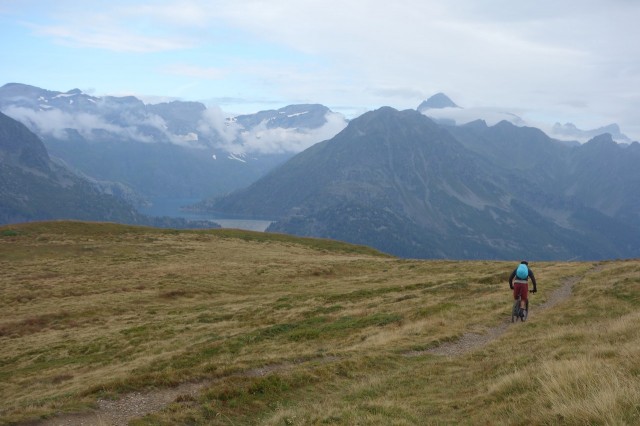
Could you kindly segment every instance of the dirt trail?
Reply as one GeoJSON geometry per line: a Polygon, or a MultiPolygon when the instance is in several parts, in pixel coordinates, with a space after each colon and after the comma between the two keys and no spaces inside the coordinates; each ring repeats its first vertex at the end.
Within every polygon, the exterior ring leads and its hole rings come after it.
{"type": "MultiPolygon", "coordinates": [[[[462,355],[484,346],[500,337],[508,328],[511,322],[509,317],[504,323],[489,329],[483,334],[471,333],[464,334],[461,338],[455,341],[445,343],[436,347],[423,351],[413,351],[406,354],[408,356],[418,356],[426,354],[432,354],[453,357],[462,355]]],[[[529,318],[535,317],[543,311],[554,306],[570,297],[574,285],[578,282],[583,279],[586,274],[594,273],[599,271],[604,267],[600,265],[590,270],[584,275],[575,277],[569,277],[560,288],[556,289],[545,302],[538,306],[529,313],[529,318]]]]}
{"type": "MultiPolygon", "coordinates": [[[[98,407],[95,411],[73,414],[67,414],[44,420],[20,423],[19,426],[126,426],[130,420],[144,416],[161,410],[178,399],[196,399],[201,390],[229,376],[221,378],[196,382],[185,383],[173,388],[153,390],[146,392],[135,392],[127,394],[116,400],[99,399],[97,403],[98,407]]],[[[313,361],[323,363],[335,361],[336,357],[329,356],[316,359],[269,365],[237,373],[244,377],[262,377],[272,372],[286,370],[303,363],[313,361]]]]}
{"type": "Polygon", "coordinates": [[[161,410],[179,397],[197,397],[200,390],[211,382],[198,382],[196,383],[186,383],[171,389],[165,389],[146,392],[136,392],[128,394],[117,400],[107,400],[101,399],[97,401],[98,407],[95,411],[83,413],[65,415],[38,422],[25,423],[24,425],[53,426],[71,425],[96,426],[103,425],[126,426],[130,420],[161,410]]]}
{"type": "Polygon", "coordinates": [[[214,379],[196,382],[184,383],[173,388],[152,390],[147,392],[134,392],[127,394],[116,400],[98,399],[98,407],[95,411],[63,415],[45,420],[20,423],[20,426],[127,426],[130,420],[142,417],[159,411],[179,399],[196,399],[201,390],[223,379],[235,376],[248,377],[262,377],[272,372],[286,370],[305,363],[327,363],[336,361],[340,358],[332,356],[324,356],[318,358],[294,361],[280,364],[273,364],[214,379]]]}
{"type": "MultiPolygon", "coordinates": [[[[68,414],[45,420],[22,423],[22,426],[90,426],[100,425],[119,426],[126,426],[129,421],[161,410],[178,398],[196,398],[201,390],[221,379],[210,380],[183,384],[173,388],[130,393],[117,400],[107,400],[101,399],[97,401],[98,407],[95,411],[75,414],[68,414]]],[[[405,356],[419,356],[427,354],[442,355],[452,357],[462,355],[482,347],[500,337],[507,329],[511,322],[508,318],[504,323],[489,329],[484,334],[470,333],[464,334],[460,339],[454,342],[448,342],[429,350],[407,352],[405,356]]],[[[546,310],[567,299],[571,294],[573,286],[585,276],[569,277],[563,285],[552,293],[547,301],[542,304],[529,314],[530,318],[546,310]]],[[[246,371],[240,374],[246,377],[260,377],[274,371],[279,371],[288,369],[303,362],[296,363],[278,364],[246,371]]],[[[313,361],[330,362],[337,360],[334,356],[325,358],[313,361]]],[[[601,270],[603,266],[597,266],[586,273],[590,274],[601,270]]]]}

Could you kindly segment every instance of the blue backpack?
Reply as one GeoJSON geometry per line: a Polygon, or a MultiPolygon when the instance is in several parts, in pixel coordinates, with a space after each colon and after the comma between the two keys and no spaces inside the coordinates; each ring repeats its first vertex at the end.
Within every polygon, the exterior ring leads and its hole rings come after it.
{"type": "Polygon", "coordinates": [[[529,273],[527,265],[523,264],[521,264],[517,267],[516,274],[517,278],[523,280],[529,279],[528,278],[529,273]]]}

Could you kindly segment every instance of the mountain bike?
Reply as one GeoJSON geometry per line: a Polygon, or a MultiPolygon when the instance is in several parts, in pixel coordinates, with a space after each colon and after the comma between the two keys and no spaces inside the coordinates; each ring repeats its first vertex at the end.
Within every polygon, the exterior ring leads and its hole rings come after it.
{"type": "MultiPolygon", "coordinates": [[[[529,309],[529,300],[527,299],[525,303],[525,309],[523,310],[520,308],[521,296],[517,296],[519,297],[515,300],[512,309],[511,323],[516,322],[519,318],[522,322],[526,321],[528,315],[529,309]]],[[[533,291],[529,289],[529,293],[533,293],[533,291]]]]}

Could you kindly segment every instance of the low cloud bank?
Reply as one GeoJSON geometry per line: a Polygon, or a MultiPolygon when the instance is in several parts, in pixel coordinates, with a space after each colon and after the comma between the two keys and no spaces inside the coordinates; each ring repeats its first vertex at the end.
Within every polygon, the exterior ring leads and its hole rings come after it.
{"type": "Polygon", "coordinates": [[[526,120],[515,114],[496,108],[483,107],[477,108],[435,108],[426,110],[421,113],[437,121],[450,122],[450,124],[463,125],[476,120],[482,120],[486,122],[488,126],[492,126],[503,120],[508,121],[518,126],[529,126],[538,128],[551,137],[556,139],[568,141],[575,141],[583,143],[597,136],[608,132],[616,142],[623,143],[631,143],[632,139],[622,132],[619,125],[615,123],[593,129],[582,129],[571,123],[560,124],[556,122],[553,126],[545,122],[533,120],[526,120]]]}
{"type": "Polygon", "coordinates": [[[23,123],[33,131],[39,134],[51,136],[60,139],[68,139],[67,129],[75,129],[80,135],[88,139],[93,139],[93,131],[100,130],[115,134],[124,137],[143,140],[144,136],[135,132],[133,128],[126,128],[113,124],[109,123],[99,116],[87,113],[81,113],[73,114],[56,109],[52,109],[40,111],[22,107],[11,106],[6,108],[3,112],[7,115],[23,123]]]}
{"type": "Polygon", "coordinates": [[[217,134],[218,138],[215,143],[217,148],[236,154],[243,154],[258,153],[263,154],[298,153],[320,141],[330,139],[346,127],[347,122],[341,114],[330,112],[325,115],[325,124],[316,128],[285,128],[281,127],[273,128],[268,127],[268,121],[264,121],[252,128],[246,129],[231,119],[226,118],[218,108],[209,108],[203,115],[198,130],[207,136],[212,137],[217,134]]]}
{"type": "Polygon", "coordinates": [[[69,130],[74,130],[85,139],[91,141],[98,141],[105,138],[105,132],[112,138],[146,143],[163,142],[170,142],[178,145],[197,148],[203,147],[195,133],[189,133],[181,135],[168,132],[165,120],[160,116],[153,114],[140,118],[133,115],[122,115],[121,120],[123,125],[107,121],[104,117],[94,114],[81,112],[77,113],[66,112],[58,109],[38,110],[23,107],[9,106],[3,112],[7,115],[23,123],[33,131],[43,137],[51,137],[62,140],[69,140],[69,130]]]}
{"type": "Polygon", "coordinates": [[[55,108],[39,110],[16,106],[9,106],[2,112],[25,124],[33,131],[43,137],[49,137],[64,140],[69,138],[69,130],[74,130],[86,140],[94,141],[105,140],[105,132],[110,139],[114,138],[145,143],[169,142],[178,145],[193,148],[214,148],[237,154],[257,154],[297,153],[318,142],[331,138],[346,127],[347,121],[341,114],[330,112],[325,115],[326,124],[316,128],[268,128],[267,120],[252,128],[244,128],[232,119],[227,117],[219,107],[211,107],[204,110],[196,128],[183,134],[172,133],[164,118],[156,114],[149,113],[143,114],[125,112],[118,115],[118,121],[108,120],[104,116],[85,112],[69,112],[55,108]]]}
{"type": "Polygon", "coordinates": [[[460,108],[448,107],[446,108],[428,109],[423,112],[424,115],[436,120],[447,120],[455,122],[456,125],[462,125],[477,120],[484,120],[490,126],[494,125],[501,121],[508,121],[520,126],[525,125],[525,121],[520,117],[515,114],[506,112],[500,109],[487,107],[483,108],[460,108]]]}

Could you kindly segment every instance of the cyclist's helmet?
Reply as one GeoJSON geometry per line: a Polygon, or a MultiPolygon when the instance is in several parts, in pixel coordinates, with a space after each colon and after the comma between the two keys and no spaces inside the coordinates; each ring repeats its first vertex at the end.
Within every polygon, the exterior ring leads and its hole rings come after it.
{"type": "Polygon", "coordinates": [[[520,262],[522,263],[520,264],[523,264],[528,265],[528,261],[524,260],[520,262]]]}

